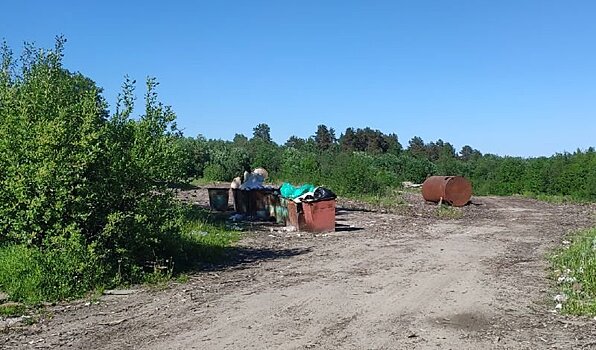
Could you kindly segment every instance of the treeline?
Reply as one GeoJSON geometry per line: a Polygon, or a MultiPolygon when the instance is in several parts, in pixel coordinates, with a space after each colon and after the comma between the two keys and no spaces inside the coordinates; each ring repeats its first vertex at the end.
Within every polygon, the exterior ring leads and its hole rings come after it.
{"type": "Polygon", "coordinates": [[[404,148],[395,133],[388,134],[369,128],[360,129],[348,128],[338,137],[333,128],[320,124],[311,137],[303,138],[292,136],[281,146],[272,141],[270,127],[266,124],[258,124],[250,137],[237,133],[232,141],[208,140],[201,136],[194,138],[181,138],[180,142],[186,153],[185,176],[189,178],[200,177],[218,181],[227,181],[247,170],[257,167],[266,167],[274,181],[309,182],[329,186],[342,195],[381,194],[389,187],[399,186],[403,181],[422,182],[430,175],[462,175],[472,180],[475,195],[510,195],[514,194],[567,196],[576,200],[596,201],[596,153],[593,147],[571,153],[562,153],[548,157],[526,158],[483,154],[467,144],[458,151],[448,142],[441,140],[426,142],[420,137],[413,137],[404,148]]]}

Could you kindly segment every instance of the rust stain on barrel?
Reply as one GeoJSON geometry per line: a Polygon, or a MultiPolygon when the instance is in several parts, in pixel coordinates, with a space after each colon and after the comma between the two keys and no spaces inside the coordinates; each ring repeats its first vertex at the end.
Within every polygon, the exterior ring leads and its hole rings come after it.
{"type": "Polygon", "coordinates": [[[442,200],[454,206],[464,206],[469,202],[472,195],[472,185],[468,180],[460,176],[432,176],[427,178],[422,185],[422,194],[425,200],[435,202],[442,200]]]}

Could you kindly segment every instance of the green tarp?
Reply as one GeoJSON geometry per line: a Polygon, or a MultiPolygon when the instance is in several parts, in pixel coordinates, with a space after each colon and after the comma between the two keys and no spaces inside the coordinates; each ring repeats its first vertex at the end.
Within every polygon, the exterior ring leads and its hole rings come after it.
{"type": "Polygon", "coordinates": [[[282,197],[290,199],[294,199],[306,193],[310,192],[314,192],[316,187],[312,184],[305,184],[299,187],[295,187],[289,183],[284,182],[280,189],[280,193],[282,197]]]}

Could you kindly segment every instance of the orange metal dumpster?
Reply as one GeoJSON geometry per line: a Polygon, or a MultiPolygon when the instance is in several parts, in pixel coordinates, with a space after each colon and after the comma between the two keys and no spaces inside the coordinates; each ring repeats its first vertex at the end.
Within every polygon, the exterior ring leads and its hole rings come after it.
{"type": "Polygon", "coordinates": [[[335,231],[335,209],[336,203],[335,199],[328,199],[319,201],[296,203],[292,201],[287,201],[287,207],[288,215],[286,223],[289,226],[294,226],[298,231],[319,232],[331,232],[335,231]]]}
{"type": "Polygon", "coordinates": [[[314,202],[305,202],[302,204],[304,213],[306,230],[312,232],[331,232],[335,231],[335,211],[336,203],[335,199],[329,199],[327,200],[322,200],[314,202]]]}

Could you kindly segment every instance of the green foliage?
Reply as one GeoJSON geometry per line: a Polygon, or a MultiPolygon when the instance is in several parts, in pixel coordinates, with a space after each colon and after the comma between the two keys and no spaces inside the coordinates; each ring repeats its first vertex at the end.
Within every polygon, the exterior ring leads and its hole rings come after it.
{"type": "MultiPolygon", "coordinates": [[[[230,177],[235,174],[229,174],[225,168],[220,164],[214,163],[210,163],[205,167],[203,176],[206,180],[217,181],[230,181],[230,177]]],[[[236,174],[240,174],[238,171],[236,174]]]]}
{"type": "Polygon", "coordinates": [[[82,296],[86,292],[94,288],[101,280],[105,274],[90,247],[86,248],[81,241],[81,237],[73,236],[67,239],[62,237],[55,237],[51,245],[43,248],[27,246],[23,244],[0,247],[0,288],[8,293],[13,300],[34,304],[44,301],[53,301],[82,296]]]}
{"type": "Polygon", "coordinates": [[[271,143],[272,141],[270,133],[270,128],[267,124],[263,123],[259,123],[254,129],[253,127],[253,136],[252,140],[258,140],[262,141],[266,143],[271,143]]]}
{"type": "Polygon", "coordinates": [[[184,219],[180,238],[172,242],[172,246],[176,249],[171,249],[179,259],[175,261],[180,272],[193,267],[198,262],[205,263],[203,262],[214,263],[220,261],[225,258],[226,251],[232,243],[236,242],[240,237],[238,231],[228,229],[224,220],[215,216],[209,211],[203,208],[195,206],[188,206],[184,208],[184,219]]]}
{"type": "Polygon", "coordinates": [[[558,195],[540,194],[536,194],[532,192],[524,192],[523,195],[524,197],[533,198],[537,199],[541,201],[555,204],[559,204],[579,202],[583,202],[583,200],[574,200],[573,197],[566,195],[558,195]]]}
{"type": "Polygon", "coordinates": [[[591,228],[577,233],[571,238],[571,243],[565,246],[552,256],[551,260],[554,272],[553,277],[557,280],[558,287],[564,297],[562,303],[562,311],[566,313],[581,315],[588,315],[592,316],[596,315],[596,228],[591,228]]]}
{"type": "Polygon", "coordinates": [[[468,145],[464,145],[466,146],[463,146],[459,153],[459,158],[464,161],[476,160],[480,157],[482,156],[481,152],[475,149],[468,145]]]}
{"type": "Polygon", "coordinates": [[[531,158],[527,159],[507,157],[499,157],[492,155],[485,155],[475,160],[467,162],[464,173],[468,173],[474,185],[474,192],[481,195],[492,194],[504,195],[519,194],[529,194],[533,197],[544,198],[551,196],[560,196],[577,201],[596,201],[596,153],[593,148],[583,151],[579,150],[572,154],[567,153],[559,154],[549,157],[531,158]]]}
{"type": "Polygon", "coordinates": [[[458,155],[452,145],[439,139],[435,142],[425,143],[420,137],[414,137],[410,142],[407,152],[400,152],[401,147],[393,134],[386,135],[368,128],[355,130],[349,127],[340,138],[338,146],[331,143],[330,128],[320,124],[316,135],[306,140],[293,136],[281,147],[272,142],[265,142],[260,138],[254,138],[249,141],[239,135],[232,144],[221,141],[209,141],[207,146],[212,154],[204,176],[211,180],[228,181],[250,167],[265,167],[276,182],[289,181],[293,183],[313,183],[330,187],[340,195],[376,195],[383,192],[387,187],[395,187],[405,180],[421,184],[429,175],[460,175],[472,180],[475,195],[501,195],[524,194],[541,199],[554,200],[559,197],[575,201],[596,201],[596,154],[593,148],[583,151],[579,150],[572,154],[567,153],[537,158],[501,157],[489,154],[484,155],[469,146],[464,146],[458,155]],[[221,156],[214,156],[222,144],[234,145],[243,144],[246,150],[246,159],[222,161],[225,157],[232,158],[230,151],[223,152],[221,156]],[[386,148],[383,142],[390,144],[393,139],[393,146],[386,148]]]}
{"type": "Polygon", "coordinates": [[[400,208],[407,204],[407,203],[403,196],[403,192],[395,188],[387,188],[384,193],[381,193],[372,195],[368,194],[353,196],[354,197],[361,201],[375,206],[383,210],[395,210],[400,208]]]}
{"type": "Polygon", "coordinates": [[[463,213],[461,209],[462,208],[458,208],[448,205],[441,204],[440,206],[439,204],[436,213],[437,217],[444,219],[458,219],[463,217],[463,213]]]}
{"type": "Polygon", "coordinates": [[[286,148],[282,154],[282,160],[280,172],[277,176],[278,180],[291,182],[294,183],[320,183],[321,179],[321,166],[319,158],[315,152],[300,151],[294,148],[286,148]]]}
{"type": "Polygon", "coordinates": [[[19,316],[25,315],[27,313],[27,309],[25,305],[17,303],[7,303],[9,304],[4,304],[0,305],[0,316],[14,317],[19,316]]]}
{"type": "Polygon", "coordinates": [[[360,152],[355,152],[350,154],[346,153],[339,154],[332,162],[335,172],[327,172],[321,175],[325,182],[339,194],[361,194],[365,193],[372,194],[377,194],[383,191],[384,187],[379,175],[374,166],[374,157],[360,152]]]}
{"type": "Polygon", "coordinates": [[[29,53],[22,59],[30,64],[22,67],[21,75],[4,77],[5,84],[0,87],[3,105],[0,111],[0,236],[0,242],[10,241],[28,244],[41,244],[45,237],[63,234],[65,230],[78,231],[85,220],[84,213],[85,200],[93,190],[90,177],[102,161],[101,142],[104,135],[105,107],[93,82],[79,74],[67,72],[61,66],[63,40],[58,39],[54,51],[49,52],[37,51],[29,53]]]}
{"type": "Polygon", "coordinates": [[[422,158],[413,157],[407,154],[403,153],[399,155],[389,154],[378,155],[374,158],[376,166],[380,169],[393,173],[395,177],[395,181],[392,185],[398,185],[403,181],[411,181],[421,183],[428,176],[437,172],[436,167],[433,163],[426,159],[422,158]]]}
{"type": "Polygon", "coordinates": [[[183,236],[184,211],[166,187],[166,183],[178,181],[201,170],[192,166],[192,162],[201,162],[206,152],[201,141],[184,143],[175,125],[175,116],[171,109],[158,101],[156,79],[148,78],[143,115],[134,118],[135,82],[126,77],[114,114],[109,115],[100,90],[92,80],[62,68],[64,39],[59,37],[53,50],[39,50],[28,44],[18,67],[7,45],[3,45],[0,75],[0,286],[12,299],[32,303],[80,296],[87,291],[105,285],[140,282],[155,274],[155,266],[176,258],[194,243],[183,236]],[[188,161],[183,152],[188,149],[194,150],[192,160],[188,161]]]}
{"type": "Polygon", "coordinates": [[[318,125],[317,130],[313,138],[316,145],[317,149],[324,151],[330,149],[336,142],[335,130],[333,128],[329,128],[325,125],[318,125]]]}
{"type": "Polygon", "coordinates": [[[255,138],[250,141],[248,146],[250,158],[250,168],[253,169],[260,167],[267,169],[270,173],[274,174],[278,172],[280,168],[281,160],[280,155],[281,157],[280,147],[272,142],[267,142],[260,138],[255,138]]]}
{"type": "MultiPolygon", "coordinates": [[[[374,130],[367,127],[363,129],[359,129],[347,128],[344,134],[341,135],[339,142],[341,149],[345,151],[354,151],[367,152],[372,154],[387,153],[399,153],[402,147],[396,134],[385,134],[378,130],[374,130]]],[[[317,135],[318,135],[320,130],[318,130],[317,135]]]]}
{"type": "Polygon", "coordinates": [[[242,175],[244,171],[250,169],[250,157],[248,152],[246,149],[237,147],[232,143],[228,142],[211,140],[208,144],[209,160],[205,168],[204,173],[205,178],[215,181],[231,181],[234,177],[242,175]]]}
{"type": "Polygon", "coordinates": [[[289,137],[284,146],[287,148],[293,148],[297,150],[302,150],[302,148],[306,146],[307,142],[306,140],[293,135],[289,137]]]}
{"type": "Polygon", "coordinates": [[[177,138],[176,141],[181,149],[181,151],[184,156],[181,157],[182,162],[181,167],[181,173],[184,178],[187,179],[203,177],[206,165],[209,161],[209,148],[207,140],[203,137],[199,135],[198,138],[184,137],[177,138]]]}

